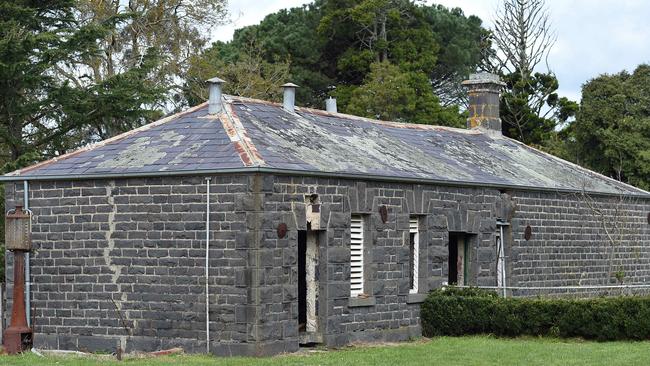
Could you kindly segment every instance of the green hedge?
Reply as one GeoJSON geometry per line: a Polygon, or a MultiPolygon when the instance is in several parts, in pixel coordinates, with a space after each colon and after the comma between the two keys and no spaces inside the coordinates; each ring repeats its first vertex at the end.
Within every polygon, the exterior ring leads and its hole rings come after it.
{"type": "Polygon", "coordinates": [[[449,288],[431,292],[421,307],[423,336],[482,334],[492,334],[500,336],[519,336],[523,335],[540,336],[577,337],[600,340],[650,340],[650,297],[617,297],[574,300],[560,299],[500,298],[496,293],[475,289],[462,289],[449,288]]]}

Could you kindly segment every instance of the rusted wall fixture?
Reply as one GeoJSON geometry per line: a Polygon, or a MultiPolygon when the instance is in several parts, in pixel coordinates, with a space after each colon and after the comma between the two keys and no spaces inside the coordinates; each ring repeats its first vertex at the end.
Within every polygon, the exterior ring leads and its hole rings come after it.
{"type": "Polygon", "coordinates": [[[31,216],[27,210],[23,210],[23,206],[17,206],[15,210],[9,211],[6,216],[5,243],[7,250],[14,250],[31,251],[31,216]]]}
{"type": "Polygon", "coordinates": [[[524,232],[524,237],[526,241],[530,240],[532,236],[532,229],[530,225],[527,225],[524,232]]]}
{"type": "Polygon", "coordinates": [[[283,238],[286,236],[287,230],[287,224],[285,223],[280,223],[277,228],[277,232],[278,238],[282,239],[283,238]]]}
{"type": "Polygon", "coordinates": [[[379,207],[379,212],[381,219],[384,224],[388,222],[388,210],[386,206],[387,205],[383,205],[379,207]]]}
{"type": "Polygon", "coordinates": [[[31,250],[31,216],[28,210],[23,210],[22,206],[18,206],[13,210],[8,212],[6,216],[6,233],[5,241],[7,249],[13,251],[14,255],[14,279],[12,313],[10,325],[5,331],[3,339],[5,351],[10,354],[17,354],[31,348],[33,337],[32,329],[28,327],[25,304],[25,254],[31,250]]]}

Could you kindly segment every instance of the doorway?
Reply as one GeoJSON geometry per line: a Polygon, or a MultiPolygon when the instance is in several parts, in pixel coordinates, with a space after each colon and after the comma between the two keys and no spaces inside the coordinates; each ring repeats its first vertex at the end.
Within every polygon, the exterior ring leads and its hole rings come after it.
{"type": "Polygon", "coordinates": [[[298,232],[298,314],[299,332],[302,344],[307,344],[320,342],[318,314],[319,283],[318,262],[319,253],[318,236],[318,231],[307,230],[298,232]]]}
{"type": "Polygon", "coordinates": [[[465,286],[469,285],[470,255],[470,240],[472,235],[470,234],[455,232],[450,232],[449,235],[448,280],[448,285],[461,285],[465,286]]]}

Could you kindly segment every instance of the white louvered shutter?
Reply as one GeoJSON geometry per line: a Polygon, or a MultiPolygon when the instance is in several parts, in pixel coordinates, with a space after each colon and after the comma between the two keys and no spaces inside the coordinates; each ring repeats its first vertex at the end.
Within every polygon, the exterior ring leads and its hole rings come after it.
{"type": "Polygon", "coordinates": [[[351,297],[355,297],[363,293],[364,271],[363,244],[363,218],[359,215],[353,215],[351,218],[351,240],[350,244],[351,256],[350,260],[351,262],[351,297]]]}
{"type": "Polygon", "coordinates": [[[412,238],[411,259],[411,266],[410,270],[413,281],[410,293],[418,293],[418,281],[419,247],[419,232],[418,217],[414,218],[410,218],[409,224],[409,228],[410,238],[412,238]]]}

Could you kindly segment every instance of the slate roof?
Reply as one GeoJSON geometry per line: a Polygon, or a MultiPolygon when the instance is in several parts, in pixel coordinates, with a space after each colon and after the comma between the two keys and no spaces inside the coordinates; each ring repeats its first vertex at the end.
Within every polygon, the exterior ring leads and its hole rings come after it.
{"type": "Polygon", "coordinates": [[[297,107],[295,113],[286,112],[279,104],[239,97],[224,96],[224,113],[208,116],[206,103],[67,155],[4,175],[1,180],[92,178],[110,176],[137,176],[238,171],[274,171],[288,173],[346,177],[356,177],[498,187],[516,187],[558,191],[579,191],[646,196],[650,193],[598,174],[529,147],[511,139],[474,130],[380,121],[342,114],[297,107]]]}

